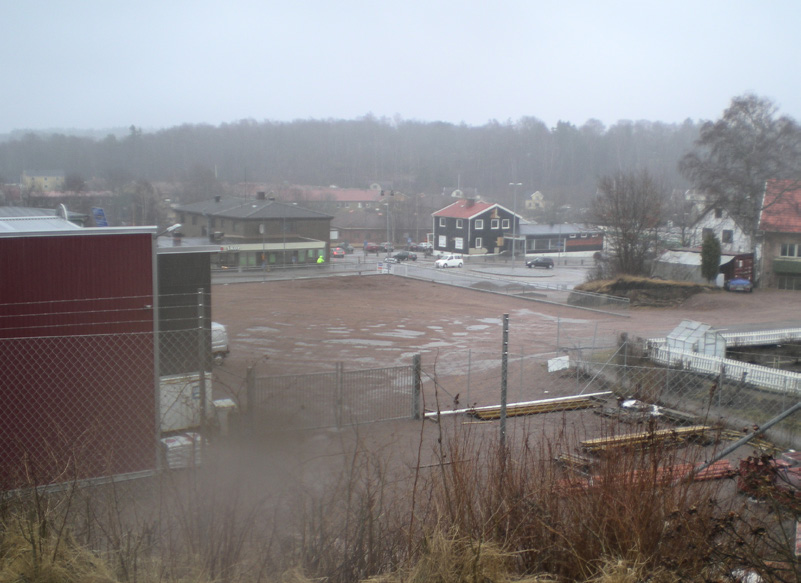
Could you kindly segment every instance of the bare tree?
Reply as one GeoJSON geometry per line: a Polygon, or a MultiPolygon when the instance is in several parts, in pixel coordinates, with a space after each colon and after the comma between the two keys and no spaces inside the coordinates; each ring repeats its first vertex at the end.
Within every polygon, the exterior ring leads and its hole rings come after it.
{"type": "Polygon", "coordinates": [[[66,192],[80,193],[86,189],[86,182],[80,174],[70,173],[65,176],[63,191],[66,192]]]}
{"type": "Polygon", "coordinates": [[[754,234],[763,202],[764,185],[768,179],[797,179],[801,177],[801,127],[791,118],[786,116],[776,117],[777,108],[770,100],[750,94],[735,97],[719,121],[705,123],[700,130],[700,137],[695,143],[695,149],[684,156],[679,163],[680,170],[697,188],[710,194],[714,202],[735,217],[749,234],[754,234]]]}
{"type": "Polygon", "coordinates": [[[665,197],[664,188],[645,170],[628,173],[620,172],[614,175],[602,177],[598,184],[598,194],[592,205],[591,212],[591,221],[600,227],[605,228],[607,240],[618,272],[633,275],[642,275],[646,273],[647,260],[656,247],[656,229],[662,220],[665,197]]]}

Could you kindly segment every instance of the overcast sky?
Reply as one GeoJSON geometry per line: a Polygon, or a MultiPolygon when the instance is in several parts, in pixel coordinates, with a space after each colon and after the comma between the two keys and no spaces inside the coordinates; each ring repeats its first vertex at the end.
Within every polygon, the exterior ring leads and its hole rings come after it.
{"type": "Polygon", "coordinates": [[[801,0],[544,1],[532,0],[410,0],[395,2],[368,0],[131,0],[0,0],[3,85],[0,112],[0,133],[18,129],[102,129],[135,125],[147,131],[188,123],[219,124],[241,120],[354,119],[367,115],[408,120],[462,122],[472,126],[536,116],[550,127],[560,120],[579,125],[594,117],[608,126],[622,119],[673,122],[719,118],[733,96],[748,92],[773,99],[781,111],[801,121],[801,0]]]}

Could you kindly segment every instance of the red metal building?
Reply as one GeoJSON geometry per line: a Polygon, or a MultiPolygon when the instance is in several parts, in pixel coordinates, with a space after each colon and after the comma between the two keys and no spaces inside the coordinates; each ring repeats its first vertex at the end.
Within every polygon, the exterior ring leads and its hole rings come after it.
{"type": "Polygon", "coordinates": [[[0,489],[151,470],[156,466],[156,349],[154,345],[157,301],[156,251],[153,227],[77,229],[54,220],[44,225],[31,220],[28,224],[0,219],[0,372],[0,489]]]}

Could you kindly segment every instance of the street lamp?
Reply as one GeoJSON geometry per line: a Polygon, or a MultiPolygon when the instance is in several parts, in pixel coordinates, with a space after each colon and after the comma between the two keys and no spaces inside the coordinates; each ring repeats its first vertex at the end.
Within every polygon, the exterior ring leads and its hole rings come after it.
{"type": "MultiPolygon", "coordinates": [[[[390,245],[394,242],[391,237],[390,224],[390,210],[391,206],[390,203],[393,198],[388,198],[384,204],[386,205],[387,223],[387,243],[386,247],[387,257],[389,257],[390,253],[390,245]]],[[[380,194],[381,198],[385,196],[385,191],[381,190],[380,194]]],[[[391,190],[389,194],[390,197],[394,197],[394,190],[391,190]]]]}
{"type": "Polygon", "coordinates": [[[509,183],[509,186],[513,187],[513,226],[512,249],[512,267],[515,268],[515,258],[516,236],[516,232],[517,218],[516,213],[517,191],[518,187],[522,187],[522,183],[509,183]]]}
{"type": "Polygon", "coordinates": [[[172,225],[163,231],[157,234],[156,237],[159,237],[166,234],[171,233],[181,228],[183,224],[177,223],[172,225]]]}

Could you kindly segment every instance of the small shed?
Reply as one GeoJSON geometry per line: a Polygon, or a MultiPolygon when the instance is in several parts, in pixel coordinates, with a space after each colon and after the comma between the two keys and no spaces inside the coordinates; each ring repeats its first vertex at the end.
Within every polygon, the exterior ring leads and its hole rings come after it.
{"type": "Polygon", "coordinates": [[[683,320],[667,337],[667,346],[670,351],[683,352],[690,352],[717,357],[725,357],[726,351],[726,343],[723,337],[709,325],[690,320],[683,320]]]}

